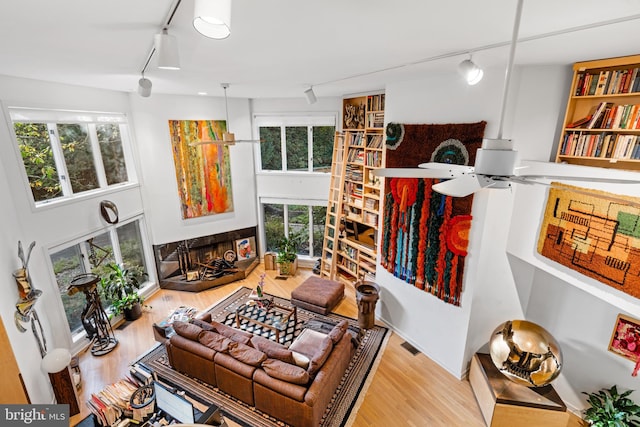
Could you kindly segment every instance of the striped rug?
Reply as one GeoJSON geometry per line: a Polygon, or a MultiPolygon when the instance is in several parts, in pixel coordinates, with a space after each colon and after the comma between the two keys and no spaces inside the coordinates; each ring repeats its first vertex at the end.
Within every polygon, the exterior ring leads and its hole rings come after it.
{"type": "MultiPolygon", "coordinates": [[[[352,360],[343,377],[321,422],[321,427],[346,427],[352,424],[358,409],[383,353],[388,339],[388,328],[375,326],[359,336],[357,321],[337,314],[322,315],[297,308],[297,322],[294,326],[293,315],[280,340],[287,345],[307,326],[316,328],[320,325],[331,325],[345,319],[349,322],[349,329],[358,345],[352,360]]],[[[142,362],[153,369],[158,375],[160,381],[184,390],[195,400],[205,405],[215,404],[220,407],[225,417],[243,426],[252,427],[280,427],[288,426],[271,415],[266,414],[199,380],[177,372],[169,366],[164,346],[159,344],[135,361],[142,362]]],[[[235,310],[247,301],[251,290],[243,286],[220,302],[205,310],[211,314],[213,320],[235,326],[235,310]]],[[[268,331],[263,331],[259,328],[255,329],[251,322],[244,322],[241,327],[258,334],[268,335],[268,331]]],[[[283,305],[291,305],[289,300],[269,295],[277,303],[283,305]]]]}

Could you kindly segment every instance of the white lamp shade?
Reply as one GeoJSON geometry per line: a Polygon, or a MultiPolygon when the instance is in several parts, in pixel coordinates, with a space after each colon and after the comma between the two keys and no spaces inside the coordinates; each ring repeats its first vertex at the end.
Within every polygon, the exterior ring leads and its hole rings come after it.
{"type": "Polygon", "coordinates": [[[469,85],[474,85],[478,83],[482,79],[483,75],[483,70],[474,63],[469,59],[462,61],[459,65],[459,70],[469,85]]]}
{"type": "Polygon", "coordinates": [[[318,101],[312,87],[311,87],[304,91],[304,93],[305,95],[309,104],[313,104],[318,101]]]}
{"type": "Polygon", "coordinates": [[[71,360],[71,354],[69,350],[64,348],[56,348],[47,353],[42,360],[41,365],[42,369],[46,372],[51,373],[56,373],[61,371],[66,368],[69,364],[71,360]]]}
{"type": "Polygon", "coordinates": [[[158,68],[173,70],[179,70],[180,68],[179,52],[176,37],[168,34],[166,29],[163,32],[154,36],[154,46],[158,55],[158,68]]]}
{"type": "Polygon", "coordinates": [[[143,76],[140,80],[139,78],[138,93],[143,97],[149,97],[151,93],[152,87],[152,81],[144,77],[143,76]]]}
{"type": "Polygon", "coordinates": [[[231,8],[231,0],[195,0],[194,7],[194,13],[193,26],[203,36],[215,39],[226,39],[230,34],[231,8]]]}

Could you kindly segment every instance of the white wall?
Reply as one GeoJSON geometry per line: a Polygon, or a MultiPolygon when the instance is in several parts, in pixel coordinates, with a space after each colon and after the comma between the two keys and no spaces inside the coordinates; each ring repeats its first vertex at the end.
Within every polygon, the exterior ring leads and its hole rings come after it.
{"type": "MultiPolygon", "coordinates": [[[[132,93],[130,100],[133,113],[133,120],[140,158],[142,159],[140,171],[145,212],[153,244],[159,244],[253,226],[257,225],[253,151],[256,144],[242,143],[229,147],[230,153],[232,188],[234,208],[233,212],[190,219],[182,219],[168,124],[168,120],[225,120],[225,107],[224,98],[215,97],[155,95],[145,99],[132,93]]],[[[237,139],[252,139],[249,99],[228,98],[229,120],[228,129],[234,133],[237,139]]]]}
{"type": "MultiPolygon", "coordinates": [[[[31,330],[20,334],[14,325],[13,316],[18,295],[16,286],[11,277],[12,271],[21,266],[17,254],[17,243],[19,239],[26,248],[32,240],[36,245],[29,263],[29,270],[34,286],[44,293],[35,306],[44,328],[48,349],[70,346],[70,336],[58,294],[57,285],[48,266],[46,249],[69,239],[91,233],[101,226],[98,206],[101,198],[89,197],[74,205],[61,204],[36,211],[32,209],[28,188],[17,149],[10,135],[10,121],[0,119],[0,153],[3,178],[0,185],[2,234],[4,244],[0,248],[0,270],[5,288],[4,295],[0,304],[0,311],[32,403],[49,403],[54,399],[48,378],[39,369],[41,357],[31,330]]],[[[4,107],[11,106],[115,112],[129,113],[128,97],[121,93],[0,76],[0,98],[4,107]]],[[[121,218],[128,218],[142,211],[142,203],[138,186],[132,186],[127,190],[112,197],[117,204],[121,218]]]]}

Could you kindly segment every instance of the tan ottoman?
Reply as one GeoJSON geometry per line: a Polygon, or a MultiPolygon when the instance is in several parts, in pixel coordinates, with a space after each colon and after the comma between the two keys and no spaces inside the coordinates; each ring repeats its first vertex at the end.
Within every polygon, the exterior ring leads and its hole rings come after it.
{"type": "Polygon", "coordinates": [[[291,292],[291,302],[294,306],[321,314],[327,314],[335,307],[344,296],[344,284],[340,282],[335,281],[312,276],[307,279],[295,289],[291,292]]]}

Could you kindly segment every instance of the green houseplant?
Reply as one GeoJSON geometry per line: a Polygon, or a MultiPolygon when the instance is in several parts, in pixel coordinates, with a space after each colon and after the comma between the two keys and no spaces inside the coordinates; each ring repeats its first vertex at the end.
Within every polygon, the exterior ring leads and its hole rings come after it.
{"type": "Polygon", "coordinates": [[[585,419],[590,425],[600,427],[625,427],[640,426],[640,407],[627,397],[634,391],[632,389],[619,394],[615,385],[608,389],[604,388],[594,393],[582,393],[588,396],[587,401],[591,406],[584,411],[585,419]]]}
{"type": "Polygon", "coordinates": [[[137,292],[147,275],[140,267],[136,267],[125,269],[124,266],[114,263],[107,263],[108,273],[101,278],[101,287],[105,298],[111,302],[114,314],[124,313],[125,320],[135,320],[141,316],[144,303],[144,297],[137,292]]]}
{"type": "Polygon", "coordinates": [[[300,235],[291,234],[289,237],[285,236],[280,239],[277,246],[278,253],[276,257],[276,263],[277,263],[280,275],[287,275],[294,276],[297,270],[297,251],[300,240],[300,235]]]}

